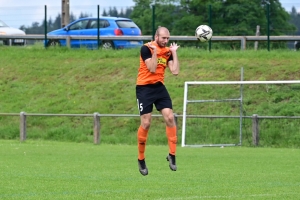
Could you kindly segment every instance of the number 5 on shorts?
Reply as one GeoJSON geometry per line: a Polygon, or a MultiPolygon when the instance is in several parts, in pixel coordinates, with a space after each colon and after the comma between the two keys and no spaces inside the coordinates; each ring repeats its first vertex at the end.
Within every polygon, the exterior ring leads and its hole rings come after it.
{"type": "Polygon", "coordinates": [[[139,100],[137,99],[138,110],[141,112],[143,111],[143,103],[139,103],[139,100]]]}

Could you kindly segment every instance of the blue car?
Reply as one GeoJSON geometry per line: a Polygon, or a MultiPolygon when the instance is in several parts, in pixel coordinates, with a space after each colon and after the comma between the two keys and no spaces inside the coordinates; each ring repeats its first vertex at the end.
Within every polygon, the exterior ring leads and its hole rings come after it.
{"type": "MultiPolygon", "coordinates": [[[[132,20],[127,18],[111,17],[100,17],[99,23],[100,31],[100,43],[101,47],[107,49],[111,48],[116,49],[131,48],[140,47],[143,45],[143,41],[135,40],[101,40],[101,36],[141,36],[142,34],[140,29],[132,20]]],[[[62,36],[97,36],[98,32],[97,26],[98,24],[98,18],[89,17],[79,19],[65,26],[64,28],[52,31],[47,34],[49,36],[53,36],[57,35],[62,36]]],[[[77,48],[84,47],[94,49],[98,47],[97,39],[71,39],[70,44],[72,48],[77,48]]],[[[66,39],[50,39],[46,41],[46,46],[67,46],[66,39]]]]}

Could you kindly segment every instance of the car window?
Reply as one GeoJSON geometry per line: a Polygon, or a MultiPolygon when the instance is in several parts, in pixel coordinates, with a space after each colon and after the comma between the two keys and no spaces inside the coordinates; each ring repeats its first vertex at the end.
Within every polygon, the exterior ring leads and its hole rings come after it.
{"type": "Polygon", "coordinates": [[[116,22],[120,29],[121,28],[138,28],[138,27],[133,21],[123,20],[117,20],[116,22]]]}
{"type": "Polygon", "coordinates": [[[100,20],[100,28],[105,28],[110,26],[109,22],[106,20],[100,20]]]}
{"type": "Polygon", "coordinates": [[[82,20],[78,22],[73,24],[69,27],[69,30],[77,30],[86,29],[88,22],[88,20],[82,20]]]}
{"type": "Polygon", "coordinates": [[[97,20],[92,20],[90,24],[89,29],[97,28],[97,20]]]}
{"type": "MultiPolygon", "coordinates": [[[[104,20],[100,19],[100,25],[99,23],[100,28],[105,28],[109,26],[109,22],[106,20],[104,20]]],[[[97,20],[95,19],[96,20],[91,20],[90,24],[88,28],[90,29],[97,28],[97,20]]]]}
{"type": "Polygon", "coordinates": [[[0,19],[0,27],[8,27],[8,25],[7,25],[2,21],[0,19]]]}

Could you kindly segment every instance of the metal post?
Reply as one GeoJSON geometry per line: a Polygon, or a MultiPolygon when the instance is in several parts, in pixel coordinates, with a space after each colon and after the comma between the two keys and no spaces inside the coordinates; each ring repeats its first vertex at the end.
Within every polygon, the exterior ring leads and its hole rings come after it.
{"type": "Polygon", "coordinates": [[[44,21],[45,19],[44,24],[44,30],[45,44],[44,44],[46,48],[47,46],[47,7],[46,4],[44,9],[45,11],[44,10],[45,14],[44,19],[45,17],[44,21]]]}
{"type": "Polygon", "coordinates": [[[26,114],[25,112],[21,112],[20,115],[20,141],[25,141],[26,139],[26,114]]]}
{"type": "MultiPolygon", "coordinates": [[[[212,24],[211,20],[212,16],[212,12],[211,5],[209,5],[209,24],[210,28],[212,28],[212,24]]],[[[211,51],[211,40],[209,40],[209,51],[211,51]]]]}
{"type": "Polygon", "coordinates": [[[258,116],[257,114],[253,114],[252,121],[252,133],[253,145],[258,146],[259,144],[259,123],[258,116]]]}
{"type": "Polygon", "coordinates": [[[99,144],[100,142],[100,118],[99,113],[94,113],[94,144],[99,144]]]}
{"type": "MultiPolygon", "coordinates": [[[[241,84],[240,87],[240,128],[239,126],[240,132],[240,138],[239,145],[242,145],[242,129],[243,113],[243,84],[241,84]]],[[[244,75],[243,66],[241,69],[241,81],[243,81],[243,73],[244,75]]]]}
{"type": "Polygon", "coordinates": [[[153,42],[155,38],[155,30],[156,32],[155,23],[155,4],[153,4],[152,9],[152,38],[153,42]]]}
{"type": "MultiPolygon", "coordinates": [[[[256,36],[260,36],[260,27],[261,26],[257,25],[256,30],[256,36]]],[[[255,41],[254,46],[254,50],[257,50],[258,48],[258,41],[255,41]]]]}
{"type": "Polygon", "coordinates": [[[267,7],[267,41],[268,51],[270,51],[270,5],[268,2],[267,7]]]}
{"type": "Polygon", "coordinates": [[[67,36],[66,39],[66,46],[69,48],[71,48],[70,41],[71,43],[71,39],[70,36],[67,36]]]}
{"type": "Polygon", "coordinates": [[[246,48],[246,37],[241,37],[241,50],[245,50],[246,48]]]}
{"type": "Polygon", "coordinates": [[[97,9],[97,40],[98,50],[100,47],[100,7],[98,4],[97,9]]]}

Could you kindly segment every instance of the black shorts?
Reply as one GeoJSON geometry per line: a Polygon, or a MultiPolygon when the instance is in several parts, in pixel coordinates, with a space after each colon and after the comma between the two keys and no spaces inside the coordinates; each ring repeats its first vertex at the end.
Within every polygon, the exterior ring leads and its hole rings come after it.
{"type": "Polygon", "coordinates": [[[154,104],[157,110],[160,111],[165,108],[169,108],[172,109],[172,102],[169,94],[165,86],[160,82],[159,83],[146,85],[137,85],[136,88],[136,95],[138,107],[140,115],[151,113],[153,110],[153,104],[154,104]]]}

